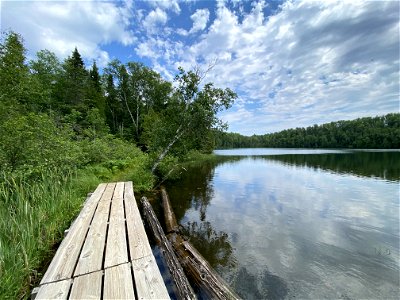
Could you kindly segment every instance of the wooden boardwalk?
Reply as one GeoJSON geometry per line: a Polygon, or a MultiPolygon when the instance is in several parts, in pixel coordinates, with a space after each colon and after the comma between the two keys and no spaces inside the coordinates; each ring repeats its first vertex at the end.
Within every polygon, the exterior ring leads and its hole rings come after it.
{"type": "Polygon", "coordinates": [[[87,201],[62,242],[54,257],[37,290],[36,299],[169,299],[168,293],[152,252],[140,215],[135,199],[131,182],[119,182],[117,183],[100,184],[87,201]]]}

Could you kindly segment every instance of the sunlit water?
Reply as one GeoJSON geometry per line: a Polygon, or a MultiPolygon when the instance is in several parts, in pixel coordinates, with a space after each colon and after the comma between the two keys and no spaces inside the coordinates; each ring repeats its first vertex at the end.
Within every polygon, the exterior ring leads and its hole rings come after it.
{"type": "Polygon", "coordinates": [[[326,151],[263,149],[234,150],[217,151],[221,159],[216,162],[203,163],[188,170],[181,180],[168,183],[167,188],[177,217],[191,241],[235,290],[244,299],[281,299],[285,298],[326,299],[399,298],[399,192],[400,152],[376,152],[326,151]]]}

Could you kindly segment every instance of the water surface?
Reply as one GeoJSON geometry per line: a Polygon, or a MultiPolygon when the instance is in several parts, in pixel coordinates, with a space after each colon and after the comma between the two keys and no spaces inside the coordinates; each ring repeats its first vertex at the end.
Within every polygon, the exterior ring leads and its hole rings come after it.
{"type": "Polygon", "coordinates": [[[181,180],[168,183],[167,188],[176,215],[186,234],[198,249],[244,299],[287,299],[291,298],[322,299],[399,298],[399,208],[400,152],[330,150],[262,149],[237,150],[216,150],[221,159],[194,166],[187,171],[181,180]]]}

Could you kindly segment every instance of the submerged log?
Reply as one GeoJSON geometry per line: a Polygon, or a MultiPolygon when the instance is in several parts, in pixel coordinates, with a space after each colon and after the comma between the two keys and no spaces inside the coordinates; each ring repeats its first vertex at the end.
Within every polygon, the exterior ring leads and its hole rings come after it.
{"type": "Polygon", "coordinates": [[[153,233],[155,239],[157,243],[162,249],[166,262],[172,278],[177,288],[177,295],[179,299],[198,299],[188,281],[176,255],[175,254],[173,248],[165,235],[163,230],[153,210],[151,205],[148,201],[146,197],[142,197],[141,201],[143,205],[144,218],[146,219],[153,233]]]}
{"type": "Polygon", "coordinates": [[[161,186],[162,201],[164,213],[166,229],[167,234],[175,232],[178,233],[179,231],[179,227],[174,213],[171,206],[168,195],[166,191],[165,187],[161,186]]]}
{"type": "Polygon", "coordinates": [[[165,188],[162,188],[163,208],[165,217],[166,227],[169,234],[167,235],[168,239],[172,244],[178,257],[180,262],[184,269],[188,277],[190,277],[210,299],[241,299],[216,272],[211,266],[190,242],[184,240],[179,233],[177,222],[174,214],[165,188]]]}

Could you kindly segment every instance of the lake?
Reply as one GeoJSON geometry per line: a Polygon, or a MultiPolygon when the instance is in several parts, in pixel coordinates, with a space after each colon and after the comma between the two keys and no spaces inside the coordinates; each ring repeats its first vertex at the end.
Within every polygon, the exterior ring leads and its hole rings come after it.
{"type": "Polygon", "coordinates": [[[292,298],[313,299],[386,299],[399,297],[399,205],[400,151],[311,150],[299,149],[237,149],[215,151],[218,158],[189,167],[180,180],[166,183],[167,189],[177,218],[185,234],[224,279],[245,299],[288,299],[292,298]]]}

